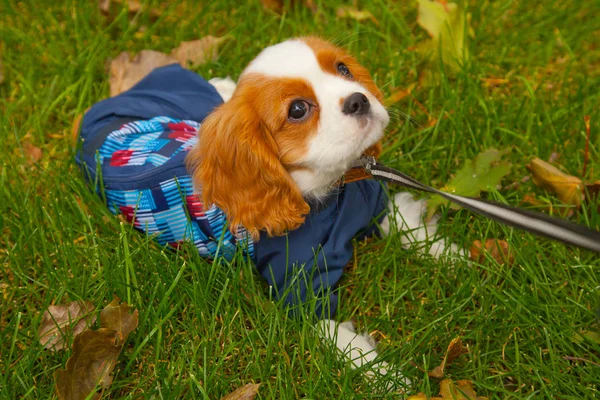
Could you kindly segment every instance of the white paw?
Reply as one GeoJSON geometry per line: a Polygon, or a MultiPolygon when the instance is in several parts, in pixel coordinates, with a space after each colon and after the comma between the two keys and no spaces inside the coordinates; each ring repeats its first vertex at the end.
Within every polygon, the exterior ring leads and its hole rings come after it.
{"type": "MultiPolygon", "coordinates": [[[[360,368],[367,364],[371,364],[370,368],[365,374],[371,378],[388,374],[390,367],[388,363],[384,361],[374,363],[378,355],[376,351],[376,341],[366,333],[360,334],[355,332],[354,324],[349,320],[340,324],[333,320],[322,320],[318,325],[319,335],[325,339],[335,343],[338,350],[352,362],[353,369],[360,368]]],[[[405,386],[411,385],[411,381],[398,372],[394,372],[394,380],[401,383],[405,386]]],[[[390,384],[385,387],[391,391],[393,385],[390,384]]]]}
{"type": "Polygon", "coordinates": [[[225,103],[232,97],[237,85],[229,76],[225,78],[221,78],[217,77],[213,78],[208,81],[217,91],[222,98],[225,103]]]}
{"type": "Polygon", "coordinates": [[[445,239],[439,239],[435,240],[437,232],[439,216],[435,216],[429,221],[425,222],[423,216],[426,211],[426,199],[416,200],[410,192],[401,192],[394,195],[394,197],[390,202],[390,215],[393,216],[395,225],[398,231],[403,233],[401,240],[404,248],[416,247],[422,252],[426,252],[435,258],[445,255],[455,255],[466,256],[466,251],[460,249],[457,245],[452,243],[448,245],[445,239]]]}

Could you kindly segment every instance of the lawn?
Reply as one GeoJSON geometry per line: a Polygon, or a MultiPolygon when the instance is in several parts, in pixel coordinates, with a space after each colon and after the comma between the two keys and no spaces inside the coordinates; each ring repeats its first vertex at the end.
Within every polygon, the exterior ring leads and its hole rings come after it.
{"type": "MultiPolygon", "coordinates": [[[[319,340],[312,323],[287,316],[244,258],[208,264],[187,247],[175,253],[159,247],[106,210],[99,198],[88,190],[75,163],[70,130],[74,117],[109,94],[107,62],[123,51],[151,49],[167,52],[181,42],[209,35],[231,37],[221,46],[219,58],[194,69],[206,78],[231,75],[235,80],[246,64],[265,46],[295,35],[318,34],[348,48],[371,72],[386,97],[417,82],[420,58],[413,47],[428,36],[416,23],[417,1],[358,1],[358,9],[370,11],[375,18],[359,21],[335,16],[341,1],[316,1],[317,15],[301,3],[280,14],[264,9],[259,1],[149,2],[146,10],[134,16],[123,12],[103,17],[95,1],[0,1],[0,55],[4,80],[0,85],[0,349],[0,398],[55,398],[54,372],[65,367],[71,349],[53,352],[40,345],[37,332],[44,312],[50,305],[88,299],[100,310],[116,296],[139,310],[139,327],[131,333],[114,369],[112,385],[105,391],[106,398],[218,399],[246,383],[261,383],[257,399],[398,398],[379,389],[394,377],[372,382],[334,353],[330,345],[319,340]]],[[[441,230],[467,250],[475,240],[498,238],[508,241],[516,260],[508,266],[489,258],[476,263],[454,258],[436,260],[402,248],[397,236],[356,244],[356,255],[343,281],[339,320],[351,319],[379,340],[380,358],[396,365],[413,381],[408,393],[438,395],[440,380],[425,373],[440,363],[451,340],[459,336],[470,351],[447,367],[447,378],[472,380],[478,395],[492,399],[531,398],[579,399],[600,397],[600,342],[579,335],[600,330],[600,264],[598,255],[527,234],[469,214],[444,209],[441,230]]],[[[489,148],[505,149],[513,169],[487,198],[527,207],[525,195],[561,208],[560,200],[532,183],[526,166],[532,158],[552,159],[569,173],[591,182],[600,178],[600,4],[595,0],[485,2],[468,1],[472,34],[467,37],[470,59],[453,78],[443,77],[435,87],[419,87],[389,108],[393,116],[385,140],[382,161],[434,187],[443,187],[466,160],[489,148]],[[584,116],[590,116],[591,131],[587,172],[583,177],[586,141],[584,116]]],[[[570,219],[600,229],[598,205],[586,203],[570,219]]]]}

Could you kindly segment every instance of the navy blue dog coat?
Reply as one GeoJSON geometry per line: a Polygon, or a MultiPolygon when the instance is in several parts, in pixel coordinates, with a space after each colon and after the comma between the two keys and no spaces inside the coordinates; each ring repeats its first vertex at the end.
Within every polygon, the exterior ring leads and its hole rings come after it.
{"type": "Polygon", "coordinates": [[[198,131],[204,118],[223,101],[213,86],[198,75],[177,65],[170,65],[155,70],[128,91],[95,104],[83,117],[80,133],[81,146],[76,156],[77,163],[83,167],[86,177],[106,200],[109,208],[114,214],[123,214],[137,229],[154,236],[161,245],[177,246],[183,241],[193,241],[201,256],[212,259],[222,256],[230,259],[235,251],[241,250],[252,259],[259,272],[275,290],[277,298],[284,297],[286,304],[296,305],[305,301],[311,293],[317,296],[316,311],[318,317],[331,318],[335,312],[338,300],[335,288],[353,254],[352,240],[377,234],[377,223],[385,216],[387,197],[380,183],[370,179],[341,185],[322,205],[314,206],[301,227],[283,236],[273,237],[263,234],[256,243],[242,228],[234,234],[229,231],[224,213],[215,204],[207,208],[201,201],[201,196],[193,191],[191,179],[184,164],[186,154],[198,140],[198,131]]]}

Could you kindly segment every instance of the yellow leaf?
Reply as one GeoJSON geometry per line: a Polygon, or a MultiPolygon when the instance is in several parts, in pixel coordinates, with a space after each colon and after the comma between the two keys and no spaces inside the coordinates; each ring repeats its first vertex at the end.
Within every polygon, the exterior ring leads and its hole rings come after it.
{"type": "Polygon", "coordinates": [[[445,373],[444,371],[446,366],[450,364],[461,355],[467,353],[468,351],[462,344],[462,340],[458,337],[452,340],[449,345],[447,349],[441,364],[428,373],[429,376],[436,378],[443,378],[445,373]]]}
{"type": "Polygon", "coordinates": [[[452,76],[460,70],[462,64],[469,58],[468,49],[466,45],[465,28],[469,26],[463,8],[455,3],[447,3],[443,1],[419,0],[417,23],[428,32],[431,38],[418,43],[415,48],[422,60],[418,67],[419,73],[419,83],[424,86],[432,86],[439,83],[439,60],[443,62],[447,75],[452,76]]]}
{"type": "Polygon", "coordinates": [[[377,25],[379,25],[378,21],[371,12],[363,10],[359,10],[354,7],[350,6],[340,6],[336,11],[336,15],[340,18],[344,18],[353,19],[359,22],[363,22],[369,20],[370,20],[377,25]]]}
{"type": "Polygon", "coordinates": [[[533,181],[536,185],[553,193],[564,203],[580,207],[582,200],[582,182],[580,178],[565,174],[550,164],[538,158],[534,158],[527,167],[532,174],[533,181]]]}
{"type": "Polygon", "coordinates": [[[400,101],[409,96],[416,85],[416,83],[413,83],[404,89],[398,88],[393,90],[391,94],[384,101],[384,102],[386,106],[390,106],[400,101]]]}
{"type": "Polygon", "coordinates": [[[445,400],[441,397],[427,397],[424,393],[420,393],[417,395],[410,396],[406,399],[409,400],[445,400]]]}
{"type": "Polygon", "coordinates": [[[440,394],[444,400],[486,400],[486,397],[478,397],[472,385],[472,382],[467,380],[460,380],[455,383],[449,379],[444,379],[440,384],[440,394]]]}
{"type": "Polygon", "coordinates": [[[451,15],[457,11],[457,3],[448,3],[439,1],[425,0],[418,0],[418,10],[417,23],[429,33],[432,38],[438,38],[443,27],[448,21],[451,15]]]}

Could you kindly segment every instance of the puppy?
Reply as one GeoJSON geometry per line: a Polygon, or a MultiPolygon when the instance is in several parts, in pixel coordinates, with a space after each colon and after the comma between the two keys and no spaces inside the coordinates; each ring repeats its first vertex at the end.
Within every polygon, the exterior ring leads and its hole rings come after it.
{"type": "MultiPolygon", "coordinates": [[[[375,235],[388,235],[392,227],[411,232],[402,239],[405,245],[424,241],[437,230],[435,221],[425,226],[422,221],[423,204],[404,192],[389,200],[384,186],[372,180],[344,183],[342,178],[353,162],[363,155],[378,156],[381,149],[380,140],[389,121],[381,93],[367,70],[345,51],[319,38],[305,37],[288,40],[265,49],[242,71],[237,86],[229,79],[214,79],[207,82],[197,75],[176,65],[158,68],[127,92],[94,105],[83,118],[80,136],[82,143],[77,159],[91,182],[103,184],[98,189],[106,198],[108,207],[115,213],[122,213],[140,230],[155,235],[159,243],[176,246],[183,241],[192,241],[202,256],[231,258],[239,251],[252,259],[258,271],[293,313],[306,312],[306,302],[319,320],[319,332],[352,358],[353,365],[371,364],[376,356],[372,339],[355,333],[351,323],[337,324],[333,321],[338,301],[336,287],[352,255],[352,239],[375,235]]],[[[442,240],[427,249],[434,257],[447,250],[442,240]]],[[[388,367],[380,363],[373,367],[383,374],[388,367]]]]}

